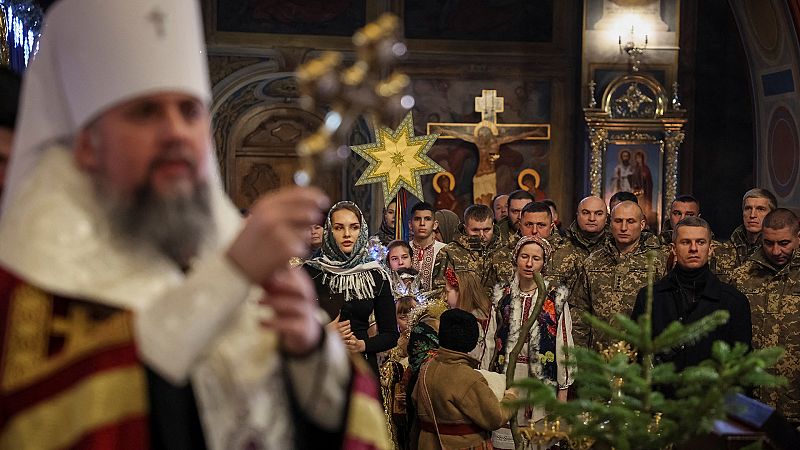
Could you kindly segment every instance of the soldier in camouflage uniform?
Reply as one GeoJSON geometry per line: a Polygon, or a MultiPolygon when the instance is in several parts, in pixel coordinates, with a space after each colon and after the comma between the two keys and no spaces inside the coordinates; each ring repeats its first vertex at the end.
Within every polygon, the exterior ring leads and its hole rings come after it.
{"type": "MultiPolygon", "coordinates": [[[[508,195],[507,206],[508,216],[497,223],[502,238],[506,240],[510,238],[516,242],[518,238],[519,224],[522,209],[528,204],[534,201],[534,197],[528,192],[524,190],[517,190],[512,192],[508,195]]],[[[510,246],[513,248],[513,244],[510,246]]]]}
{"type": "Polygon", "coordinates": [[[698,200],[694,197],[690,195],[680,195],[675,198],[670,206],[669,213],[669,219],[664,222],[664,227],[659,236],[660,241],[662,245],[670,245],[672,242],[672,233],[677,223],[685,217],[700,216],[700,205],[698,200]]]}
{"type": "Polygon", "coordinates": [[[580,317],[581,312],[587,312],[609,322],[618,312],[629,317],[632,311],[638,291],[647,284],[648,260],[648,253],[652,251],[656,253],[655,266],[655,280],[659,279],[666,273],[666,256],[661,249],[657,236],[643,232],[646,226],[645,216],[638,204],[630,201],[623,201],[614,208],[611,215],[611,227],[612,239],[608,240],[585,260],[580,270],[569,302],[573,312],[573,334],[576,345],[589,346],[606,346],[611,343],[604,337],[596,334],[580,317]]]}
{"type": "Polygon", "coordinates": [[[756,397],[779,410],[796,425],[800,422],[800,249],[800,228],[797,216],[789,210],[781,208],[769,213],[763,220],[763,236],[761,248],[731,274],[731,282],[748,297],[751,307],[754,349],[781,345],[785,350],[785,354],[771,372],[788,378],[788,385],[777,389],[756,389],[756,397]]]}
{"type": "MultiPolygon", "coordinates": [[[[659,239],[664,251],[668,256],[667,270],[671,270],[674,266],[674,256],[671,249],[673,230],[678,222],[687,217],[700,217],[700,203],[693,195],[680,195],[674,200],[670,206],[668,219],[664,221],[664,228],[659,235],[659,239]]],[[[723,266],[731,266],[730,258],[726,258],[727,247],[725,243],[712,239],[711,246],[712,251],[709,257],[709,267],[714,274],[720,276],[723,282],[727,277],[728,273],[720,273],[718,254],[727,259],[723,260],[723,266]]],[[[729,272],[729,268],[721,272],[729,272]]]]}
{"type": "MultiPolygon", "coordinates": [[[[550,245],[553,252],[552,257],[548,259],[544,272],[547,273],[546,279],[557,282],[566,287],[571,286],[563,281],[562,271],[556,269],[563,264],[564,257],[562,253],[559,257],[559,250],[567,244],[566,240],[558,231],[555,225],[552,214],[552,210],[546,202],[533,202],[526,205],[523,209],[521,215],[519,228],[521,236],[537,236],[546,240],[550,245]],[[558,259],[554,258],[558,255],[558,259]]],[[[518,238],[509,242],[515,245],[518,238]]]]}
{"type": "Polygon", "coordinates": [[[506,241],[502,240],[497,228],[493,223],[493,212],[488,206],[477,204],[466,208],[464,215],[464,223],[460,228],[460,234],[457,239],[441,249],[437,255],[433,271],[433,282],[431,298],[437,298],[443,294],[446,281],[445,274],[446,268],[452,268],[455,272],[470,271],[477,273],[490,299],[491,289],[501,280],[510,280],[514,270],[511,259],[511,252],[506,241]]]}
{"type": "Polygon", "coordinates": [[[762,222],[766,215],[777,208],[777,199],[770,191],[760,188],[755,188],[746,192],[743,197],[742,206],[743,224],[736,228],[732,234],[730,240],[716,250],[717,270],[723,280],[727,279],[731,272],[742,264],[761,247],[762,222]]]}
{"type": "Polygon", "coordinates": [[[572,290],[583,262],[592,252],[600,248],[607,238],[607,212],[605,204],[601,198],[596,196],[585,197],[579,204],[576,219],[565,232],[564,236],[549,261],[548,272],[551,279],[572,290]]]}

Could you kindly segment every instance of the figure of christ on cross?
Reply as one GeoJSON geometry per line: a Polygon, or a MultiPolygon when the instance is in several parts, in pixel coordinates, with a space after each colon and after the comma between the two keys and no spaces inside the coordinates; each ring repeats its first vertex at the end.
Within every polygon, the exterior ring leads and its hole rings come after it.
{"type": "Polygon", "coordinates": [[[478,149],[479,163],[473,179],[473,202],[491,206],[491,201],[497,191],[497,180],[495,166],[495,162],[499,157],[500,145],[522,140],[550,140],[550,124],[497,124],[497,113],[503,112],[503,97],[496,97],[496,90],[482,90],[482,97],[475,97],[475,111],[481,113],[482,119],[478,124],[456,123],[429,123],[427,129],[429,133],[436,133],[440,135],[440,139],[460,139],[474,144],[478,149]]]}

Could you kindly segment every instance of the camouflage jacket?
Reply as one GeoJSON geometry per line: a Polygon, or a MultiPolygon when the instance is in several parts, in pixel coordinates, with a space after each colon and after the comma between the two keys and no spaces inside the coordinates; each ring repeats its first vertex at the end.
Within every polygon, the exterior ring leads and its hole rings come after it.
{"type": "Polygon", "coordinates": [[[756,396],[762,401],[778,409],[791,421],[800,421],[800,251],[795,250],[792,260],[781,269],[777,269],[768,262],[761,251],[755,253],[731,274],[730,282],[749,299],[751,308],[753,333],[753,348],[762,348],[773,346],[782,346],[786,352],[771,372],[788,378],[788,385],[777,389],[756,389],[756,396]]]}
{"type": "Polygon", "coordinates": [[[433,271],[432,289],[430,298],[438,298],[444,294],[445,278],[445,271],[450,268],[457,272],[462,271],[476,272],[490,299],[493,286],[501,281],[507,282],[513,276],[513,266],[511,262],[512,249],[508,247],[508,242],[501,237],[495,224],[493,239],[487,243],[482,243],[478,240],[467,236],[464,229],[460,229],[460,234],[457,239],[441,249],[437,255],[433,271]]]}
{"type": "Polygon", "coordinates": [[[605,232],[593,238],[586,237],[583,231],[579,229],[577,223],[573,222],[562,237],[553,239],[557,242],[551,242],[554,246],[554,251],[548,263],[546,274],[548,278],[566,287],[571,291],[574,287],[578,272],[586,258],[594,251],[602,247],[607,237],[605,232]]]}
{"type": "Polygon", "coordinates": [[[749,243],[747,237],[747,233],[742,224],[732,233],[729,241],[724,243],[715,249],[716,269],[718,274],[723,281],[730,281],[730,274],[737,268],[745,263],[749,257],[755,254],[761,246],[762,242],[761,233],[759,233],[754,243],[749,243]]]}
{"type": "Polygon", "coordinates": [[[499,235],[505,240],[508,240],[513,237],[516,233],[511,227],[511,223],[509,217],[505,217],[496,223],[496,227],[495,231],[499,231],[499,235]]]}
{"type": "Polygon", "coordinates": [[[648,252],[655,251],[656,255],[654,263],[654,281],[659,280],[666,272],[666,256],[662,250],[657,236],[648,233],[643,234],[638,248],[632,253],[621,255],[616,248],[612,239],[608,239],[601,248],[591,253],[579,270],[576,282],[569,301],[573,314],[573,334],[576,345],[588,346],[607,345],[612,343],[601,336],[593,335],[592,330],[580,316],[580,312],[588,312],[605,321],[611,321],[615,314],[619,313],[629,316],[633,309],[638,291],[647,284],[647,272],[648,252]]]}

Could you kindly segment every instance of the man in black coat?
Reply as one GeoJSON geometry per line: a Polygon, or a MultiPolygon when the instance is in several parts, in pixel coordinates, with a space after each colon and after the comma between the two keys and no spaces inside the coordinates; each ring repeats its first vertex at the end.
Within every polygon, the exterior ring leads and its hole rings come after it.
{"type": "MultiPolygon", "coordinates": [[[[688,217],[678,222],[673,230],[672,251],[675,256],[676,266],[662,279],[653,285],[652,333],[657,337],[673,320],[687,324],[692,323],[717,310],[727,310],[731,316],[728,321],[694,344],[674,349],[668,353],[656,355],[657,362],[673,362],[678,370],[695,365],[711,357],[712,343],[720,339],[731,345],[738,341],[751,346],[752,333],[750,307],[747,298],[732,286],[722,282],[709,268],[708,263],[711,252],[711,228],[704,219],[697,217],[688,217]]],[[[646,287],[639,291],[632,315],[634,320],[646,311],[646,287]]]]}

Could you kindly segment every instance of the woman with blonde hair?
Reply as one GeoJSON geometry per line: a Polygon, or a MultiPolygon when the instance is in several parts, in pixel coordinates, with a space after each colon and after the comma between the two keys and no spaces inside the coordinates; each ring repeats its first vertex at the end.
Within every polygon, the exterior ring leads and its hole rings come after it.
{"type": "Polygon", "coordinates": [[[458,308],[474,314],[479,323],[479,339],[476,346],[469,354],[480,362],[479,368],[485,370],[494,370],[497,357],[497,350],[496,339],[501,317],[496,304],[491,301],[481,283],[477,273],[470,271],[454,271],[449,267],[445,273],[446,282],[445,286],[446,300],[451,308],[458,308]]]}

